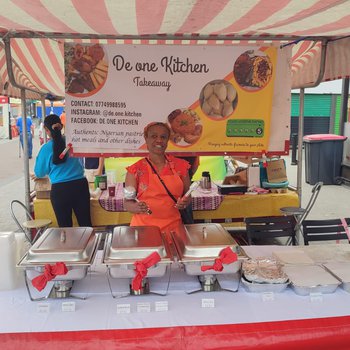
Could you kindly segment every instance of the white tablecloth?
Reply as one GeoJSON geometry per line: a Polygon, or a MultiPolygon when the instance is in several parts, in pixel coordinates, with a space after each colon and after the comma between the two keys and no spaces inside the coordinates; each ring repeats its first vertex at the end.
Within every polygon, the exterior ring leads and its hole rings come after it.
{"type": "MultiPolygon", "coordinates": [[[[118,299],[113,299],[110,293],[107,280],[105,267],[100,265],[98,259],[91,268],[92,272],[84,280],[76,282],[73,288],[76,293],[81,296],[88,296],[88,300],[60,299],[51,299],[39,302],[31,302],[25,289],[24,284],[15,290],[0,292],[0,307],[1,311],[0,328],[0,333],[23,332],[36,332],[90,330],[145,328],[150,327],[163,327],[220,324],[231,324],[300,319],[317,318],[350,315],[350,294],[340,288],[333,294],[324,294],[320,300],[313,300],[308,296],[298,296],[289,288],[282,293],[272,295],[275,299],[263,301],[263,294],[247,293],[241,286],[237,293],[223,291],[215,292],[201,292],[189,295],[183,290],[190,289],[197,285],[197,280],[193,277],[188,276],[181,270],[174,268],[172,275],[169,291],[166,296],[147,295],[141,296],[130,296],[118,299]],[[62,303],[68,301],[75,301],[77,310],[73,312],[62,312],[62,303]],[[168,301],[169,311],[155,312],[155,301],[168,301]],[[137,312],[137,304],[141,302],[149,302],[151,307],[151,312],[137,312]],[[117,313],[117,304],[130,304],[131,314],[126,314],[117,313]],[[214,299],[215,308],[202,308],[202,298],[214,299]],[[51,309],[46,313],[39,312],[38,305],[49,304],[51,309]]],[[[159,284],[166,283],[166,280],[158,280],[159,284]]],[[[113,280],[112,284],[118,284],[118,280],[113,280]]],[[[98,258],[102,255],[99,251],[98,258]]]]}

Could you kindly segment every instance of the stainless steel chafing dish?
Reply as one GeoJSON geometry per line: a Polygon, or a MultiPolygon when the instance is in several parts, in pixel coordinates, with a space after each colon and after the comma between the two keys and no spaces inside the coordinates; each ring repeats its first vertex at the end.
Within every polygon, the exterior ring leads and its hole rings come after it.
{"type": "MultiPolygon", "coordinates": [[[[104,248],[103,259],[103,264],[107,266],[110,277],[118,279],[132,279],[136,276],[134,263],[147,257],[152,253],[157,252],[161,259],[157,264],[148,268],[147,277],[143,279],[141,290],[137,291],[133,290],[130,283],[130,289],[128,294],[143,294],[149,292],[148,277],[161,277],[165,275],[173,259],[172,255],[166,240],[157,226],[137,226],[133,227],[125,226],[121,226],[115,228],[112,234],[107,235],[104,248]]],[[[116,297],[115,296],[111,288],[112,297],[116,297]]]]}
{"type": "Polygon", "coordinates": [[[25,270],[25,280],[29,295],[32,300],[40,300],[48,297],[59,298],[68,297],[74,280],[79,280],[84,278],[94,259],[100,238],[91,227],[78,227],[72,228],[69,227],[65,228],[48,228],[21,259],[17,265],[25,270]],[[34,299],[30,290],[28,281],[42,274],[46,264],[53,264],[57,262],[63,262],[67,267],[68,273],[64,275],[58,275],[53,279],[54,285],[49,296],[34,299]]]}
{"type": "Polygon", "coordinates": [[[198,275],[204,291],[209,291],[222,289],[218,283],[218,276],[224,276],[222,280],[228,276],[224,275],[232,275],[232,279],[239,283],[241,262],[238,260],[230,264],[224,264],[222,272],[213,270],[202,271],[201,267],[205,265],[212,265],[219,256],[220,253],[224,248],[229,247],[237,254],[239,247],[235,241],[225,229],[221,225],[212,223],[200,224],[187,225],[180,227],[177,232],[172,232],[172,238],[175,244],[179,260],[184,266],[185,270],[188,275],[198,275]]]}

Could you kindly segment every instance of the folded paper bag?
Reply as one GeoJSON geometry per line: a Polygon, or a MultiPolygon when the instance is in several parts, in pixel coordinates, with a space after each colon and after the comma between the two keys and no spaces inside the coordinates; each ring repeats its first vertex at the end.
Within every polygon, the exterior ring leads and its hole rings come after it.
{"type": "Polygon", "coordinates": [[[136,274],[132,281],[132,288],[133,290],[138,291],[141,289],[142,279],[147,276],[148,270],[151,267],[158,263],[161,259],[161,258],[158,252],[153,252],[147,257],[141,260],[134,263],[135,266],[135,270],[136,274]]]}
{"type": "Polygon", "coordinates": [[[42,291],[46,286],[48,281],[50,281],[53,279],[58,275],[63,275],[67,274],[68,270],[64,262],[58,262],[57,263],[53,265],[47,264],[45,265],[43,274],[40,275],[36,277],[32,280],[32,284],[37,290],[42,291]]]}
{"type": "Polygon", "coordinates": [[[206,272],[204,271],[210,270],[214,270],[220,272],[223,270],[223,265],[225,264],[227,265],[237,261],[237,254],[233,252],[231,248],[229,247],[225,247],[220,253],[218,258],[216,258],[213,265],[205,265],[201,266],[201,271],[206,272]]]}
{"type": "Polygon", "coordinates": [[[283,182],[288,181],[287,175],[286,174],[286,169],[285,162],[282,158],[277,160],[272,160],[267,162],[267,167],[266,169],[268,182],[273,183],[279,183],[283,182]]]}

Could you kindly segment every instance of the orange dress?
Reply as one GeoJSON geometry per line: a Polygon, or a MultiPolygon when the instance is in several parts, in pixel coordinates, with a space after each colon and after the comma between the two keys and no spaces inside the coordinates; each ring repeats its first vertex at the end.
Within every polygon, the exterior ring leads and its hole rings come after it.
{"type": "MultiPolygon", "coordinates": [[[[168,194],[158,178],[157,174],[153,173],[151,168],[144,158],[126,169],[135,176],[137,181],[137,198],[141,201],[146,202],[153,214],[134,214],[130,224],[132,226],[158,226],[162,232],[168,232],[176,229],[181,223],[181,217],[179,211],[175,206],[173,199],[168,194]]],[[[168,162],[159,175],[162,179],[169,190],[176,199],[183,195],[184,187],[183,182],[180,176],[186,176],[189,166],[188,162],[174,157],[168,156],[168,162]]]]}

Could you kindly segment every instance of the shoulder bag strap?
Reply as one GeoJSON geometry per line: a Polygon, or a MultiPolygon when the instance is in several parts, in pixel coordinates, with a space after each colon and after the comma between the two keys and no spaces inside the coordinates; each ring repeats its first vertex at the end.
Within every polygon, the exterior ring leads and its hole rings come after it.
{"type": "Polygon", "coordinates": [[[172,199],[176,204],[177,202],[177,201],[174,196],[169,190],[162,179],[159,175],[158,173],[152,164],[149,160],[148,158],[145,158],[148,163],[150,166],[153,172],[156,174],[160,181],[163,186],[168,194],[172,199]]]}

